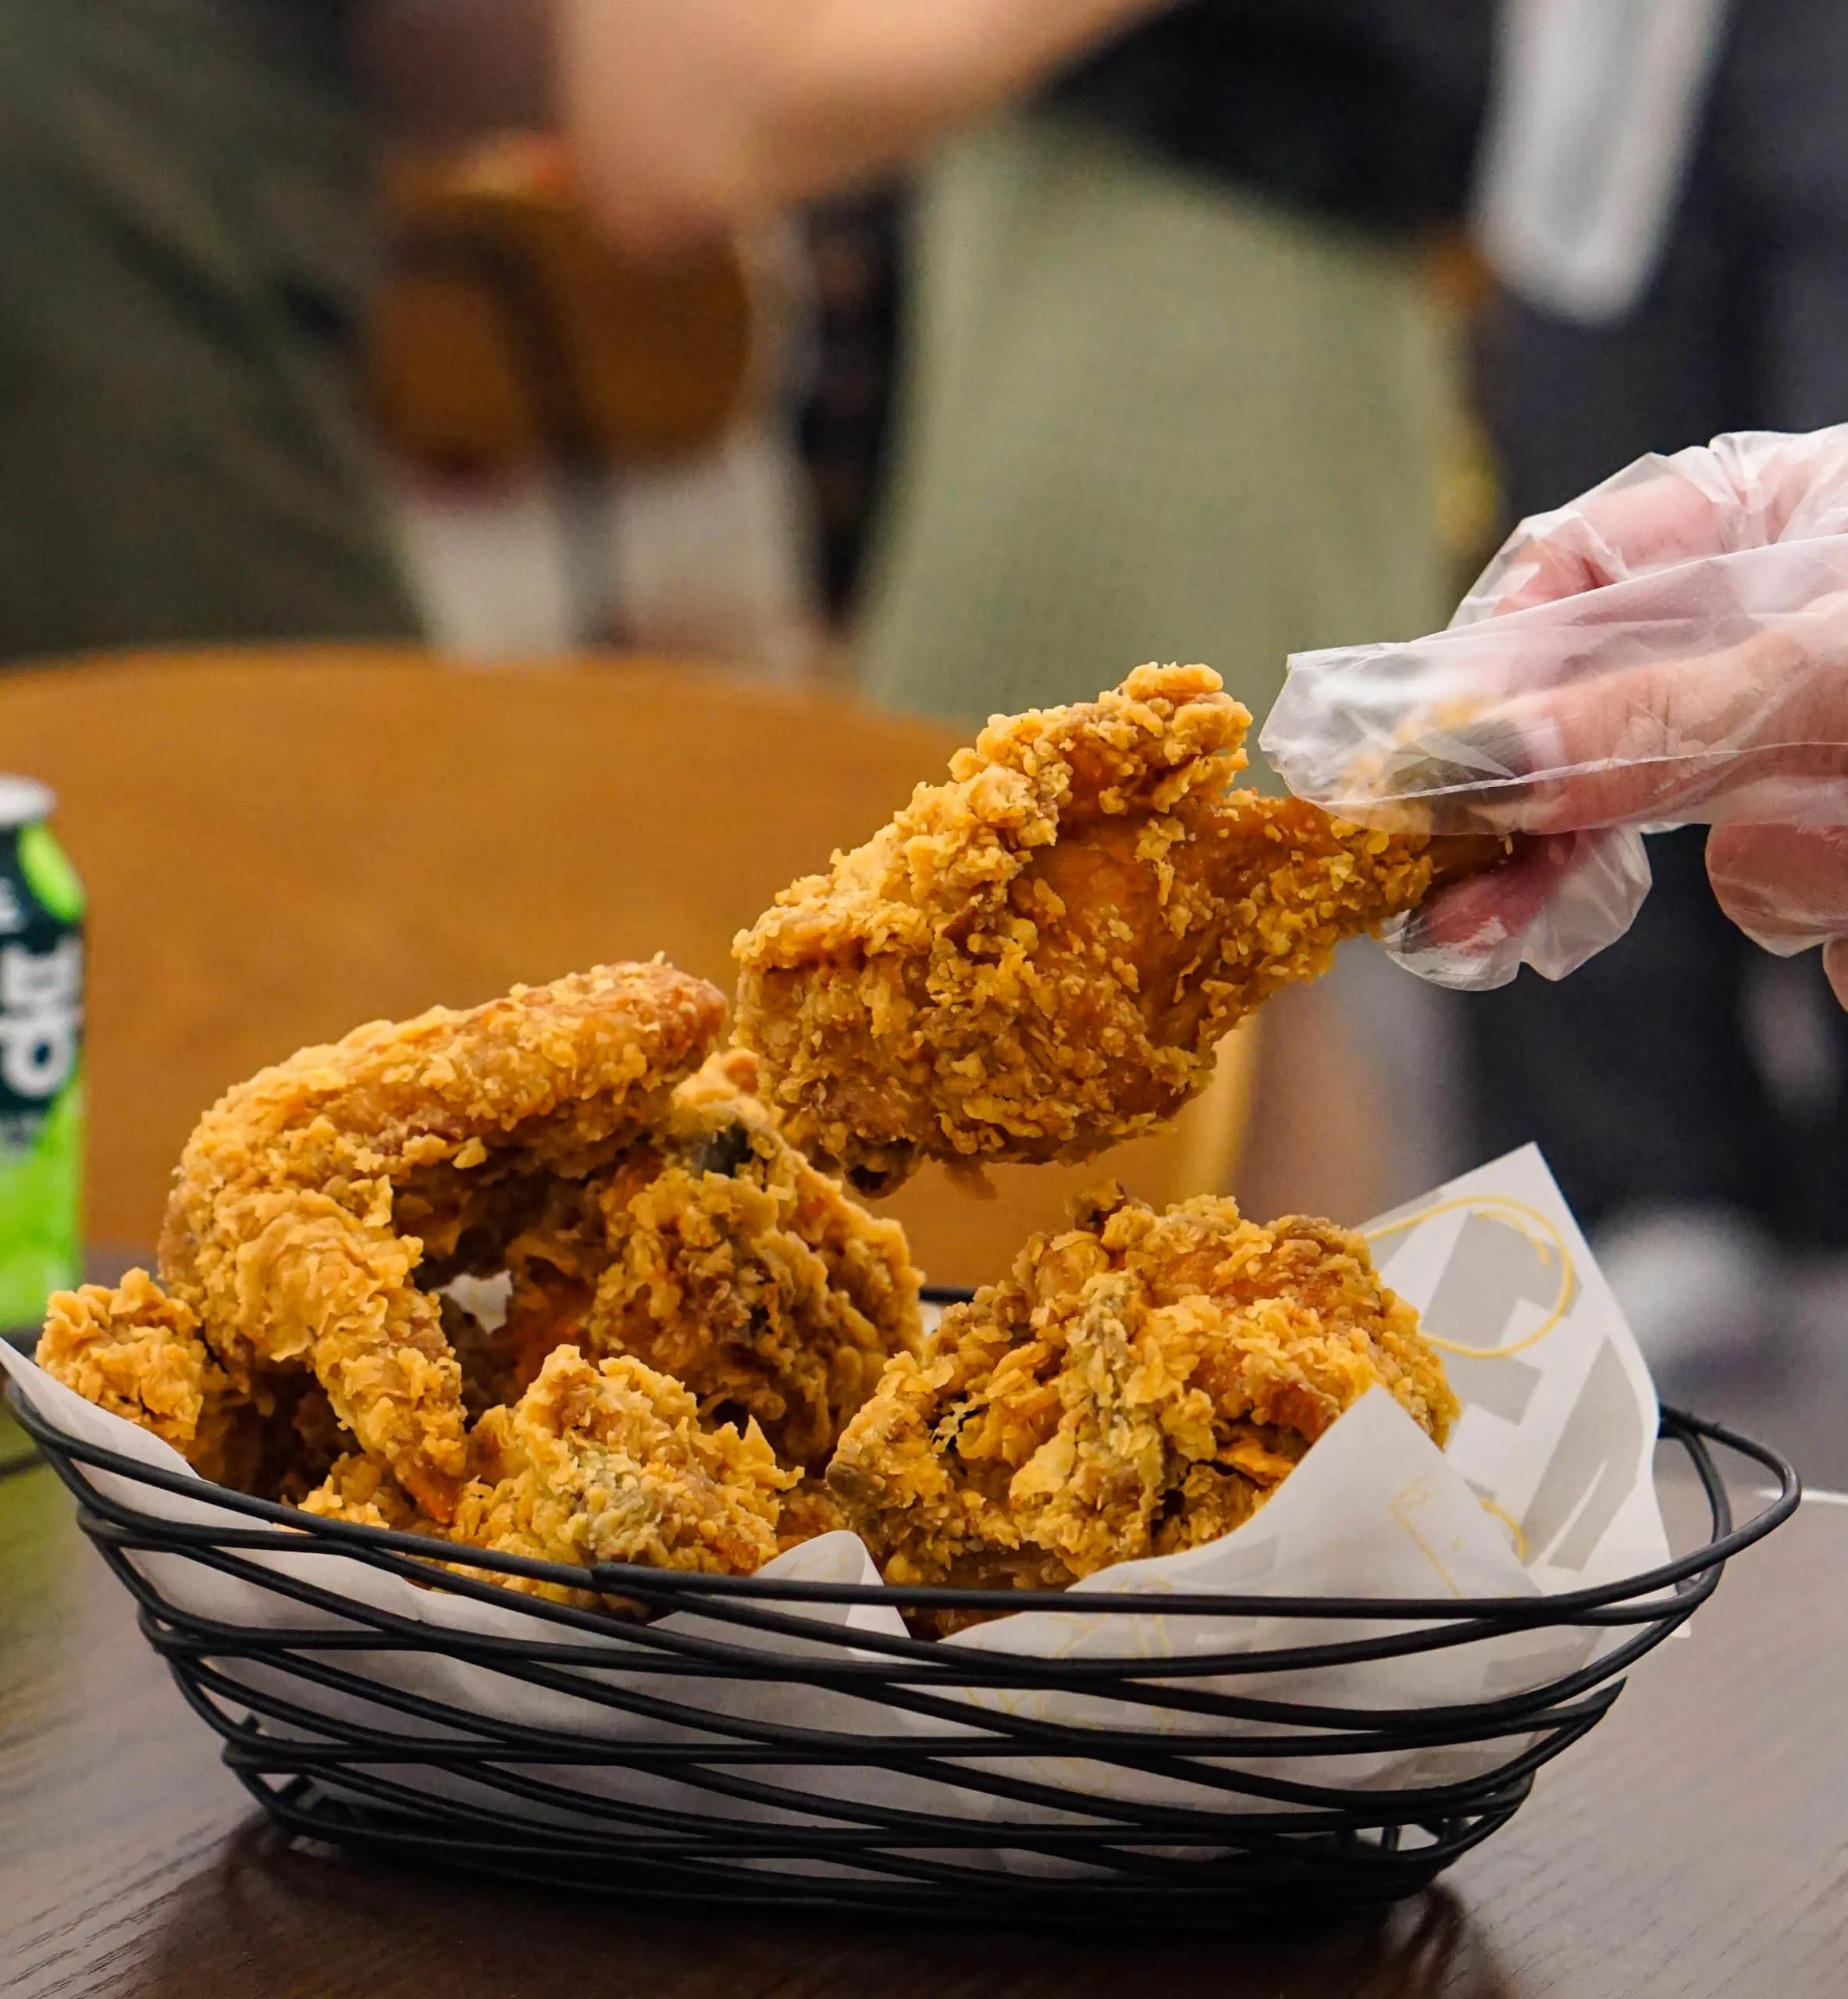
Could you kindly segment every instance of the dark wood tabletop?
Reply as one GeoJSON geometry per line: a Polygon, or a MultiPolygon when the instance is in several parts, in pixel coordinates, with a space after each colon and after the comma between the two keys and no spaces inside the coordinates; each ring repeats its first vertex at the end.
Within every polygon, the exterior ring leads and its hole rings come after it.
{"type": "MultiPolygon", "coordinates": [[[[1452,1999],[1822,1999],[1848,1990],[1848,1508],[1810,1501],[1778,1534],[1737,1559],[1690,1632],[1645,1662],[1604,1724],[1542,1773],[1529,1805],[1431,1893],[1377,1919],[1252,1935],[1110,1935],[664,1907],[612,1896],[546,1893],[289,1846],[269,1830],[136,1630],[129,1601],[78,1534],[68,1495],[42,1466],[0,1481],[0,1988],[12,1999],[137,1994],[138,1999],[1123,1999],[1133,1993],[1234,1999],[1451,1995],[1452,1999]]],[[[21,1442],[5,1424],[0,1457],[21,1442]]]]}

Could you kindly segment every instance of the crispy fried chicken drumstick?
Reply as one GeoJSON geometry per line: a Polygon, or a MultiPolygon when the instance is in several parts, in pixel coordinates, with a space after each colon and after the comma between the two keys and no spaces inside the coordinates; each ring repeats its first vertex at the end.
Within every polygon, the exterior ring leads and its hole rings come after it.
{"type": "Polygon", "coordinates": [[[1324,971],[1336,944],[1417,904],[1435,880],[1479,868],[1501,851],[1494,840],[1444,842],[1348,825],[1306,802],[1229,789],[1251,717],[1208,668],[1148,665],[1094,701],[995,720],[952,761],[948,783],[922,786],[892,822],[823,874],[796,882],[734,946],[741,971],[735,1032],[760,1054],[770,1095],[792,1141],[844,1167],[862,1191],[885,1192],[930,1157],[965,1163],[1081,1159],[1165,1122],[1209,1079],[1220,1038],[1278,987],[1324,971]]]}
{"type": "MultiPolygon", "coordinates": [[[[1230,1199],[1201,1196],[1160,1213],[1113,1189],[1084,1206],[1073,1231],[1030,1240],[1006,1279],[949,1312],[917,1358],[896,1358],[846,1431],[827,1474],[829,1488],[894,1584],[1058,1590],[1115,1562],[1180,1551],[1218,1538],[1252,1516],[1346,1406],[1380,1384],[1441,1445],[1459,1406],[1412,1309],[1379,1282],[1362,1238],[1326,1222],[1291,1217],[1263,1228],[1243,1220],[1230,1199]]],[[[931,1612],[919,1621],[941,1632],[968,1618],[931,1612]]]]}

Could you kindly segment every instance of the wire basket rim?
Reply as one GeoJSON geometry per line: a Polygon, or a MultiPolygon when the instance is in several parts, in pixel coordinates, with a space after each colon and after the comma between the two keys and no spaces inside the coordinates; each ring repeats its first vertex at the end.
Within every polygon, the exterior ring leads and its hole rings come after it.
{"type": "Polygon", "coordinates": [[[1727,1559],[1787,1520],[1802,1497],[1798,1474],[1781,1454],[1706,1419],[1665,1409],[1658,1434],[1686,1450],[1707,1502],[1705,1541],[1691,1556],[1591,1591],[1475,1600],[1116,1596],[1114,1608],[1321,1618],[1349,1614],[1417,1627],[1403,1634],[1208,1657],[1062,1659],[956,1647],[796,1616],[801,1600],[900,1605],[923,1600],[1089,1610],[1108,1596],[803,1584],[534,1562],[300,1513],[70,1436],[15,1384],[9,1399],[78,1505],[80,1524],[137,1606],[139,1627],[246,1791],[288,1837],[364,1846],[475,1873],[705,1904],[1046,1917],[1064,1923],[1152,1920],[1225,1926],[1266,1910],[1377,1908],[1419,1890],[1510,1820],[1544,1766],[1590,1734],[1623,1690],[1631,1668],[1709,1600],[1727,1559]],[[1262,1674],[1555,1628],[1633,1626],[1585,1663],[1491,1699],[1375,1709],[1270,1698],[1262,1674]],[[501,1715],[444,1689],[374,1678],[363,1662],[379,1651],[443,1654],[550,1692],[593,1698],[607,1724],[501,1715]],[[279,1554],[344,1554],[368,1568],[527,1613],[530,1636],[432,1625],[315,1564],[265,1559],[279,1554]],[[887,1705],[924,1726],[861,1733],[838,1719],[707,1709],[708,1680],[757,1677],[887,1705]],[[245,1626],[172,1597],[144,1554],[182,1559],[347,1620],[327,1632],[274,1616],[245,1626]],[[684,1630],[504,1591],[483,1573],[429,1573],[431,1562],[524,1573],[700,1613],[684,1630]],[[1072,1791],[1042,1767],[1048,1756],[1174,1776],[1198,1788],[1198,1800],[1072,1791]],[[1107,1725],[967,1700],[979,1684],[1131,1701],[1134,1719],[1107,1725]],[[1454,1777],[1440,1766],[1383,1789],[1347,1773],[1344,1758],[1458,1751],[1494,1760],[1454,1777]],[[1739,1525],[1712,1443],[1775,1476],[1776,1492],[1739,1525]],[[927,1783],[927,1799],[835,1792],[835,1769],[927,1783]],[[215,1509],[230,1523],[162,1520],[138,1503],[156,1488],[215,1509]],[[814,1634],[826,1649],[762,1650],[764,1632],[814,1634]],[[1562,1615],[1561,1604],[1641,1591],[1647,1601],[1562,1615]],[[582,1789],[568,1773],[588,1766],[626,1787],[582,1789]],[[661,1722],[696,1731],[690,1742],[647,1733],[661,1722]],[[1157,1711],[1197,1710],[1178,1732],[1157,1711]]]}
{"type": "Polygon", "coordinates": [[[22,1426],[77,1502],[80,1525],[136,1605],[139,1629],[244,1787],[287,1837],[349,1844],[477,1873],[685,1902],[1053,1921],[1233,1926],[1266,1912],[1376,1909],[1421,1889],[1515,1815],[1540,1769],[1586,1737],[1623,1691],[1630,1669],[1710,1600],[1728,1560],[1786,1521],[1802,1499],[1801,1479],[1782,1454],[1714,1420],[1663,1407],[1656,1436],[1685,1452],[1706,1504],[1696,1548],[1636,1576],[1554,1595],[1419,1598],[952,1590],[545,1562],[310,1514],[151,1464],[64,1430],[23,1381],[7,1391],[22,1426]],[[817,1614],[822,1605],[1270,1619],[1275,1630],[1205,1630],[1211,1652],[1071,1658],[942,1643],[817,1614]],[[1536,1677],[1475,1700],[1444,1680],[1394,1687],[1271,1677],[1515,1638],[1536,1677]],[[519,1616],[511,1623],[430,1618],[401,1590],[362,1587],[351,1564],[519,1616]],[[421,1652],[483,1669],[525,1690],[509,1704],[395,1662],[421,1652]],[[169,1560],[272,1594],[260,1622],[177,1582],[169,1560]],[[495,1578],[519,1577],[640,1603],[656,1621],[504,1591],[495,1578]],[[1020,1689],[1107,1703],[1102,1709],[1022,1709],[1005,1694],[1020,1689]],[[713,1681],[771,1682],[769,1702],[714,1703],[713,1681]],[[1182,1783],[1176,1795],[1098,1781],[1099,1766],[1182,1783]],[[1383,1787],[1348,1758],[1412,1758],[1383,1787]],[[190,1502],[205,1517],[168,1519],[149,1509],[157,1492],[190,1502]],[[789,1709],[777,1687],[805,1688],[845,1705],[789,1709]],[[1771,1493],[1715,1459],[1727,1449],[1770,1478],[1771,1493]],[[871,1730],[851,1718],[868,1701],[892,1712],[871,1730]],[[1373,1620],[1381,1630],[1325,1637],[1344,1620],[1373,1620]],[[590,1708],[527,1709],[561,1694],[590,1708]],[[1585,1648],[1555,1655],[1552,1637],[1569,1633],[1585,1648]]]}
{"type": "MultiPolygon", "coordinates": [[[[670,1570],[623,1562],[581,1566],[468,1548],[468,1566],[602,1595],[628,1596],[657,1606],[734,1597],[762,1602],[993,1611],[1003,1596],[1009,1614],[1074,1609],[1123,1616],[1148,1613],[1158,1602],[1163,1615],[1373,1620],[1452,1624],[1489,1618],[1497,1623],[1557,1623],[1675,1591],[1717,1568],[1784,1523],[1801,1502],[1803,1484],[1793,1464],[1779,1451],[1712,1420],[1665,1404],[1660,1406],[1658,1438],[1681,1444],[1707,1491],[1714,1532],[1688,1553],[1614,1583],[1531,1597],[1370,1598],[1164,1592],[1009,1591],[828,1583],[670,1570]],[[1736,1524],[1722,1476],[1704,1447],[1710,1441],[1752,1460],[1777,1480],[1777,1491],[1757,1514],[1736,1524]]],[[[272,1547],[277,1528],[293,1537],[292,1552],[383,1552],[427,1562],[457,1563],[458,1543],[326,1518],[153,1465],[72,1435],[35,1406],[15,1382],[6,1395],[16,1419],[43,1451],[173,1495],[225,1508],[263,1525],[215,1535],[220,1545],[272,1547]]],[[[532,1598],[521,1607],[540,1611],[564,1608],[532,1598]]]]}

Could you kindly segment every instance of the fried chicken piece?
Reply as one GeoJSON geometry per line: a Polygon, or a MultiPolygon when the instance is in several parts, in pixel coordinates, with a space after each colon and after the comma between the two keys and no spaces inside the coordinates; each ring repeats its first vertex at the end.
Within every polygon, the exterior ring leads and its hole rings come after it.
{"type": "Polygon", "coordinates": [[[94,1285],[52,1295],[36,1353],[39,1365],[86,1399],[173,1444],[205,1478],[262,1498],[296,1501],[326,1477],[330,1466],[353,1441],[343,1430],[325,1393],[311,1376],[258,1371],[241,1388],[231,1378],[203,1338],[197,1317],[183,1302],[168,1297],[144,1270],[130,1270],[115,1289],[94,1285]]]}
{"type": "MultiPolygon", "coordinates": [[[[1116,1562],[1181,1550],[1219,1537],[1252,1516],[1346,1406],[1380,1384],[1441,1445],[1458,1406],[1412,1308],[1380,1284],[1362,1238],[1326,1222],[1291,1217],[1266,1228],[1242,1220],[1230,1199],[1201,1196],[1160,1213],[1111,1188],[1083,1209],[1072,1231],[1031,1239],[1006,1279],[949,1312],[918,1357],[895,1358],[874,1396],[849,1424],[828,1473],[828,1484],[893,1584],[1058,1589],[1116,1562]]],[[[919,1622],[940,1632],[972,1620],[927,1614],[919,1622]]]]}
{"type": "Polygon", "coordinates": [[[868,1215],[782,1138],[770,1112],[755,1096],[756,1058],[735,1049],[716,1056],[678,1090],[665,1119],[604,1172],[579,1184],[557,1183],[542,1213],[507,1246],[514,1285],[505,1334],[515,1382],[523,1386],[553,1347],[568,1339],[593,1357],[629,1353],[693,1388],[707,1420],[754,1416],[784,1462],[819,1470],[828,1462],[844,1423],[872,1392],[887,1359],[918,1344],[920,1281],[899,1224],[868,1215]]]}
{"type": "Polygon", "coordinates": [[[447,1538],[448,1530],[422,1513],[385,1465],[361,1452],[348,1452],[336,1461],[321,1484],[298,1502],[301,1510],[325,1518],[400,1532],[419,1534],[436,1538],[447,1538]]]}
{"type": "Polygon", "coordinates": [[[453,1519],[467,1466],[460,1369],[442,1327],[440,1302],[415,1281],[425,1254],[454,1259],[467,1241],[518,1219],[543,1176],[592,1172],[664,1114],[674,1085],[703,1058],[720,1025],[725,1003],[717,989],[661,962],[600,968],[462,1011],[437,1008],[408,1023],[373,1022],[330,1046],[310,1048],[231,1090],[201,1121],[183,1153],[159,1247],[164,1286],[190,1310],[235,1388],[247,1395],[261,1370],[311,1370],[361,1446],[384,1461],[426,1514],[453,1519]]]}
{"type": "Polygon", "coordinates": [[[185,1304],[166,1296],[144,1269],[131,1269],[116,1288],[92,1284],[51,1295],[35,1357],[41,1368],[91,1402],[163,1438],[207,1479],[225,1484],[255,1456],[250,1410],[200,1336],[197,1315],[185,1304]]]}
{"type": "Polygon", "coordinates": [[[808,1477],[785,1497],[780,1510],[778,1527],[778,1548],[779,1553],[820,1535],[846,1528],[849,1524],[842,1504],[821,1478],[808,1477]]]}
{"type": "MultiPolygon", "coordinates": [[[[385,1464],[361,1453],[343,1457],[301,1509],[319,1516],[429,1536],[458,1545],[579,1566],[612,1562],[715,1573],[750,1573],[776,1553],[782,1498],[799,1476],[781,1467],[758,1427],[702,1426],[695,1397],[681,1384],[625,1356],[592,1364],[573,1346],[555,1349],[516,1404],[487,1411],[470,1438],[471,1473],[453,1522],[444,1525],[424,1515],[385,1464]]],[[[624,1600],[457,1564],[465,1572],[515,1591],[582,1606],[607,1608],[624,1600]]],[[[811,1500],[803,1517],[819,1517],[811,1500]]]]}
{"type": "MultiPolygon", "coordinates": [[[[453,1539],[481,1548],[577,1566],[618,1562],[717,1573],[750,1573],[774,1554],[780,1498],[798,1476],[782,1468],[758,1426],[703,1427],[696,1399],[689,1389],[627,1356],[591,1363],[574,1346],[554,1349],[518,1403],[486,1414],[471,1438],[472,1472],[450,1531],[453,1539]]],[[[510,1587],[557,1595],[553,1587],[508,1579],[510,1587]]]]}
{"type": "MultiPolygon", "coordinates": [[[[862,1192],[889,1190],[931,1156],[953,1163],[1079,1160],[1169,1120],[1210,1078],[1216,1042],[1280,985],[1319,975],[1338,942],[1418,903],[1434,879],[1432,843],[1337,822],[1307,802],[1229,789],[1250,717],[1208,668],[1145,665],[1094,701],[995,720],[952,759],[948,783],[919,787],[906,807],[866,844],[792,886],[733,947],[741,970],[735,1033],[763,1057],[771,1098],[794,1142],[843,1167],[862,1192]]],[[[1446,868],[1481,864],[1494,841],[1447,848],[1446,868]]]]}

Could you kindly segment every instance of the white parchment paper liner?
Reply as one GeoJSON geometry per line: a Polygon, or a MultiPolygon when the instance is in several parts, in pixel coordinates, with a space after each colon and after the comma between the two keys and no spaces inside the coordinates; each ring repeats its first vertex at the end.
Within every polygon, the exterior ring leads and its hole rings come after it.
{"type": "MultiPolygon", "coordinates": [[[[1461,1177],[1366,1230],[1384,1279],[1419,1309],[1465,1408],[1444,1452],[1380,1389],[1347,1411],[1253,1520],[1217,1541],[1180,1555],[1122,1564],[1074,1587],[1068,1610],[1015,1613],[943,1641],[945,1649],[1071,1659],[1125,1655],[1152,1661],[1357,1639],[1405,1628],[1380,1621],[1170,1616],[1160,1600],[1174,1592],[1435,1598],[1536,1595],[1616,1581],[1668,1559],[1652,1473],[1657,1401],[1640,1352],[1537,1150],[1529,1147],[1461,1177]],[[1092,1590],[1147,1594],[1146,1616],[1085,1612],[1092,1590]]],[[[1446,1784],[1482,1773],[1519,1751],[1519,1741],[1334,1757],[1193,1759],[1203,1781],[1070,1757],[982,1757],[984,1716],[1009,1715],[1079,1726],[1161,1728],[1184,1756],[1189,1734],[1228,1732],[1222,1719],[1087,1694],[969,1687],[946,1695],[969,1719],[968,1783],[870,1769],[740,1767],[744,1795],[668,1775],[553,1764],[529,1769],[544,1783],[613,1802],[639,1820],[655,1812],[838,1827],[830,1801],[1023,1825],[1082,1822],[1088,1798],[1231,1812],[1289,1808],[1221,1788],[1213,1773],[1386,1791],[1446,1784]],[[1002,1794],[1023,1780],[1073,1794],[1071,1812],[1002,1794]]],[[[344,1557],[254,1552],[250,1561],[434,1630],[607,1647],[610,1667],[573,1669],[617,1693],[699,1705],[716,1720],[940,1740],[959,1725],[871,1698],[756,1677],[669,1680],[632,1637],[566,1633],[520,1607],[425,1589],[344,1557]]],[[[308,1712],[416,1732],[389,1698],[401,1689],[500,1723],[621,1741],[719,1742],[721,1736],[524,1681],[504,1669],[438,1655],[381,1651],[329,1655],[382,1700],[283,1680],[256,1662],[227,1661],[224,1670],[255,1689],[266,1679],[308,1712]]],[[[1629,1627],[1537,1629],[1384,1661],[1173,1682],[1173,1686],[1338,1708],[1414,1709],[1501,1698],[1546,1684],[1621,1644],[1629,1627]]],[[[139,1553],[135,1563],[175,1606],[236,1627],[351,1628],[347,1620],[173,1553],[139,1553]]],[[[74,1436],[190,1477],[184,1460],[158,1438],[83,1400],[0,1342],[0,1361],[43,1416],[74,1436]]],[[[520,1797],[517,1750],[501,1767],[511,1783],[409,1765],[383,1773],[408,1788],[552,1823],[575,1819],[568,1804],[520,1797]]],[[[790,1550],[762,1573],[819,1582],[878,1583],[872,1559],[856,1536],[836,1532],[790,1550]]],[[[169,1495],[92,1470],[97,1487],[148,1514],[234,1527],[247,1523],[208,1498],[169,1495]]],[[[661,1624],[784,1661],[836,1648],[676,1612],[661,1624]]],[[[880,1606],[773,1606],[828,1627],[905,1635],[897,1612],[880,1606]]],[[[1050,1873],[1084,1870],[1070,1859],[1023,1848],[981,1864],[1050,1873]]],[[[831,1860],[762,1862],[831,1873],[831,1860]]]]}

